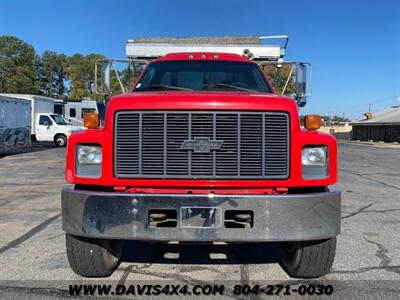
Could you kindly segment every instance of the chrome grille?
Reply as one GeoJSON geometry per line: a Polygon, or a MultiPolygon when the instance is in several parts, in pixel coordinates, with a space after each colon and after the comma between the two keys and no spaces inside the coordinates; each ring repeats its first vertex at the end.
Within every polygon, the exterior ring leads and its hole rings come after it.
{"type": "Polygon", "coordinates": [[[117,113],[115,119],[114,164],[116,176],[120,178],[175,178],[198,179],[284,179],[289,177],[289,118],[287,113],[279,112],[156,112],[139,112],[123,111],[117,113]],[[221,148],[206,153],[180,149],[185,140],[191,140],[197,138],[208,138],[212,141],[223,141],[221,148]]]}

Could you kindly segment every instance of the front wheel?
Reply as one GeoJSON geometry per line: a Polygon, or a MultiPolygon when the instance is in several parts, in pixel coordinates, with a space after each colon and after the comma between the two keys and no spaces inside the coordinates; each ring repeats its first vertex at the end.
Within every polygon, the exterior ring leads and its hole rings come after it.
{"type": "Polygon", "coordinates": [[[71,269],[77,274],[86,277],[103,277],[110,276],[119,265],[122,254],[124,244],[122,240],[115,240],[97,239],[74,236],[66,233],[66,247],[68,259],[71,269]]]}
{"type": "Polygon", "coordinates": [[[336,237],[328,239],[312,241],[290,242],[284,242],[280,244],[281,261],[281,265],[288,275],[295,278],[317,278],[326,275],[330,270],[334,261],[336,246],[336,237]]]}
{"type": "Polygon", "coordinates": [[[55,145],[58,147],[65,147],[67,143],[67,139],[65,135],[59,134],[60,135],[55,136],[54,141],[55,145]]]}

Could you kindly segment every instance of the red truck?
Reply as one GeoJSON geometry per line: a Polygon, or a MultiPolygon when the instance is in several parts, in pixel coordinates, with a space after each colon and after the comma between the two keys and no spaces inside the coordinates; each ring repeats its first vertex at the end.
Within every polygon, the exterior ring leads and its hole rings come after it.
{"type": "Polygon", "coordinates": [[[279,242],[281,257],[281,265],[290,277],[315,278],[327,274],[333,263],[336,246],[336,237],[340,232],[341,192],[327,188],[337,182],[337,146],[334,136],[318,132],[320,118],[315,115],[307,115],[302,129],[299,121],[298,106],[304,105],[306,78],[302,63],[294,63],[296,79],[296,98],[279,95],[261,67],[266,64],[274,63],[279,66],[282,62],[284,48],[264,45],[227,44],[219,45],[166,44],[153,43],[128,45],[134,53],[129,59],[144,59],[148,62],[129,93],[113,97],[107,104],[104,126],[100,128],[97,114],[85,114],[85,126],[91,129],[71,135],[67,147],[66,180],[75,187],[62,189],[62,217],[69,263],[74,272],[86,277],[110,276],[117,267],[120,261],[125,240],[197,242],[279,242]]]}

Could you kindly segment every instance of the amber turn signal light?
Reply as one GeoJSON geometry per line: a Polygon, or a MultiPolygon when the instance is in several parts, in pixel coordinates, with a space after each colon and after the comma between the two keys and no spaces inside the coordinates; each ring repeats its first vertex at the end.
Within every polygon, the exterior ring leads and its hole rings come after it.
{"type": "Polygon", "coordinates": [[[85,113],[84,116],[84,126],[90,129],[94,129],[99,127],[100,125],[100,118],[98,113],[85,113]]]}
{"type": "Polygon", "coordinates": [[[319,115],[306,115],[304,119],[304,127],[309,130],[316,130],[320,128],[321,126],[321,116],[319,115]]]}

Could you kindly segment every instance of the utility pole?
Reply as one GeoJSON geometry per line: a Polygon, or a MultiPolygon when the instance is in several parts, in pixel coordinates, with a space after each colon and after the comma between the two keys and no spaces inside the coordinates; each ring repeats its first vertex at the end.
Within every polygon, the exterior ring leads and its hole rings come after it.
{"type": "Polygon", "coordinates": [[[369,109],[368,111],[370,114],[371,110],[372,104],[369,104],[369,109]]]}
{"type": "Polygon", "coordinates": [[[330,124],[332,127],[333,121],[334,112],[330,112],[330,124]]]}

